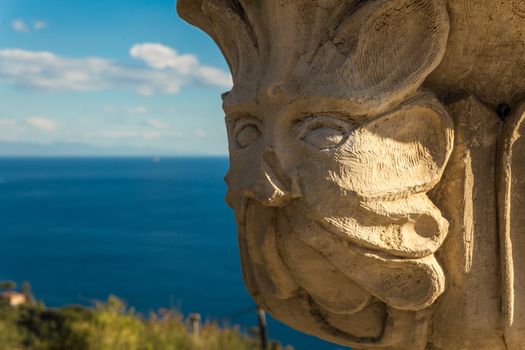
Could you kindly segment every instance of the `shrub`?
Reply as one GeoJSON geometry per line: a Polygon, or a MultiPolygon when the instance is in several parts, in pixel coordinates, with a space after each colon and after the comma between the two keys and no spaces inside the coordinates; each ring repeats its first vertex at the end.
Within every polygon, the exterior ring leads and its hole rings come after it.
{"type": "MultiPolygon", "coordinates": [[[[204,323],[198,337],[194,337],[181,315],[175,311],[162,310],[145,318],[135,313],[133,309],[129,309],[120,299],[112,296],[104,303],[96,303],[94,308],[86,308],[78,306],[71,306],[58,309],[45,308],[42,304],[30,304],[19,307],[12,307],[8,305],[0,305],[0,349],[19,350],[184,350],[259,350],[258,341],[239,332],[237,328],[224,328],[212,323],[204,323]]],[[[278,343],[273,342],[272,349],[282,349],[278,343]]]]}

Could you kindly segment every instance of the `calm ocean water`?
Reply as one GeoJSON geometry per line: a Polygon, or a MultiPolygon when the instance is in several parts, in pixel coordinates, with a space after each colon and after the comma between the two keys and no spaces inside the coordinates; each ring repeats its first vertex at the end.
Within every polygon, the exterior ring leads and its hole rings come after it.
{"type": "MultiPolygon", "coordinates": [[[[174,307],[185,313],[199,312],[209,319],[238,324],[245,328],[256,325],[254,306],[242,282],[233,214],[224,202],[225,186],[222,179],[228,167],[228,160],[224,158],[163,158],[158,163],[148,158],[77,158],[16,159],[4,158],[0,160],[0,233],[1,247],[0,280],[30,281],[37,298],[51,306],[62,306],[68,304],[91,304],[93,300],[104,300],[111,294],[117,295],[141,312],[166,307],[174,307]]],[[[270,337],[295,346],[296,350],[334,350],[338,347],[301,334],[275,321],[269,320],[270,337]]]]}

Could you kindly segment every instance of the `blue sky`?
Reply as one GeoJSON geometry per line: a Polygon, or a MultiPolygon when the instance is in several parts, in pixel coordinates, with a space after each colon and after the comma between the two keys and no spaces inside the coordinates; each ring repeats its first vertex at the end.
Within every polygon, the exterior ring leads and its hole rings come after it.
{"type": "Polygon", "coordinates": [[[173,154],[227,154],[227,145],[220,95],[231,87],[231,78],[226,64],[215,44],[202,32],[179,19],[175,11],[175,0],[0,0],[0,144],[25,142],[45,145],[59,143],[80,143],[99,147],[127,149],[140,153],[159,150],[173,154]]]}

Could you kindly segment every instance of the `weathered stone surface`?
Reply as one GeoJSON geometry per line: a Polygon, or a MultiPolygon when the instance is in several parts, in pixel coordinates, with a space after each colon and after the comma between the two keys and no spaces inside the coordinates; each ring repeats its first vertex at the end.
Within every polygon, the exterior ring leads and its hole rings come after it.
{"type": "Polygon", "coordinates": [[[508,103],[515,107],[525,96],[525,79],[521,78],[525,69],[525,0],[504,0],[500,1],[490,0],[446,0],[447,8],[450,16],[451,28],[445,56],[439,67],[432,73],[428,80],[428,85],[438,94],[445,95],[458,90],[465,90],[471,92],[487,105],[494,107],[503,102],[508,103]]]}
{"type": "Polygon", "coordinates": [[[461,94],[452,99],[447,105],[454,120],[455,128],[455,139],[454,150],[441,182],[433,192],[433,199],[449,222],[448,238],[438,252],[439,259],[446,273],[447,285],[446,290],[436,305],[433,318],[432,343],[436,349],[505,349],[501,329],[500,306],[500,287],[496,179],[496,162],[498,145],[502,122],[494,112],[470,95],[461,94]]]}
{"type": "Polygon", "coordinates": [[[516,110],[504,127],[501,142],[501,149],[499,169],[500,173],[498,190],[499,198],[500,248],[502,271],[502,306],[505,338],[510,348],[515,349],[522,349],[525,345],[525,257],[523,253],[525,249],[525,177],[523,172],[525,168],[525,140],[522,136],[525,131],[525,105],[521,104],[516,110]]]}
{"type": "Polygon", "coordinates": [[[525,216],[525,169],[523,131],[525,84],[525,6],[522,0],[367,0],[178,0],[178,11],[183,18],[206,31],[218,44],[229,63],[235,86],[223,96],[229,140],[231,166],[226,178],[228,185],[227,202],[235,211],[245,283],[254,300],[275,317],[301,331],[356,349],[440,349],[525,349],[525,305],[525,216]],[[507,119],[505,108],[512,111],[507,119]]]}

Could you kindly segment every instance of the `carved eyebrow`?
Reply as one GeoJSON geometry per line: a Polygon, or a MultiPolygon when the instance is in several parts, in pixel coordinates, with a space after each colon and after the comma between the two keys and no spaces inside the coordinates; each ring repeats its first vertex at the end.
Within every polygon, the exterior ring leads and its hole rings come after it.
{"type": "MultiPolygon", "coordinates": [[[[289,105],[298,99],[297,94],[288,92],[282,85],[276,84],[272,84],[271,86],[259,89],[256,93],[244,97],[240,96],[239,91],[234,91],[235,89],[221,95],[223,103],[223,108],[226,110],[244,110],[257,108],[262,105],[266,105],[270,104],[274,105],[283,104],[289,105]]],[[[299,99],[303,99],[300,96],[299,99]]]]}
{"type": "Polygon", "coordinates": [[[347,120],[348,119],[354,120],[356,121],[364,119],[368,117],[367,115],[361,115],[363,114],[358,115],[352,114],[347,113],[345,110],[320,110],[316,111],[313,111],[304,115],[307,117],[330,117],[347,120]]]}
{"type": "Polygon", "coordinates": [[[289,116],[289,120],[294,124],[301,123],[305,122],[309,120],[312,121],[316,119],[319,120],[326,120],[326,118],[331,119],[340,120],[346,123],[350,122],[357,123],[362,123],[362,122],[370,119],[369,116],[360,114],[356,115],[347,113],[344,109],[340,110],[341,109],[333,110],[320,109],[318,110],[311,110],[303,112],[299,112],[289,116]]]}
{"type": "Polygon", "coordinates": [[[254,112],[257,105],[256,101],[245,101],[247,102],[231,103],[223,103],[223,110],[225,111],[227,119],[237,119],[239,114],[243,114],[254,115],[254,112]]]}
{"type": "Polygon", "coordinates": [[[254,110],[258,105],[257,100],[252,98],[246,99],[236,99],[228,101],[227,97],[222,99],[222,107],[226,113],[243,112],[254,110]]]}
{"type": "Polygon", "coordinates": [[[240,120],[249,120],[247,119],[253,120],[258,122],[262,122],[262,119],[258,116],[247,111],[243,109],[244,110],[238,111],[231,111],[225,114],[225,120],[228,122],[236,123],[240,120]]]}

